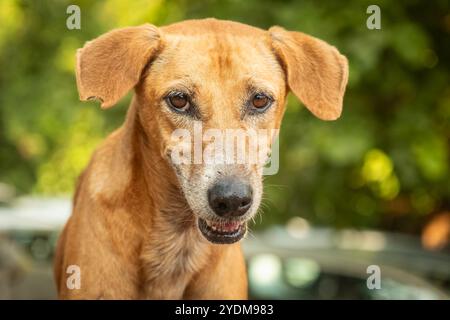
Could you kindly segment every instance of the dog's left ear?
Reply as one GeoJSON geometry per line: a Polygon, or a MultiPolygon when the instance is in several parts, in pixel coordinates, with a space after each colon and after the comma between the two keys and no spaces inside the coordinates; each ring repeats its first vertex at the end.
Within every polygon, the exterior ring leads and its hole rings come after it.
{"type": "Polygon", "coordinates": [[[76,74],[78,91],[81,100],[89,100],[94,99],[101,100],[101,108],[107,108],[113,105],[140,81],[142,72],[147,64],[156,54],[161,46],[161,36],[157,27],[149,24],[139,26],[117,29],[109,32],[91,41],[87,42],[83,48],[77,50],[77,57],[76,74]]]}
{"type": "Polygon", "coordinates": [[[287,81],[290,89],[305,105],[314,115],[323,120],[334,120],[340,117],[342,110],[343,97],[348,79],[348,63],[346,57],[340,54],[336,48],[318,39],[299,32],[293,32],[287,31],[280,27],[275,26],[269,29],[273,49],[280,60],[287,74],[287,81]]]}

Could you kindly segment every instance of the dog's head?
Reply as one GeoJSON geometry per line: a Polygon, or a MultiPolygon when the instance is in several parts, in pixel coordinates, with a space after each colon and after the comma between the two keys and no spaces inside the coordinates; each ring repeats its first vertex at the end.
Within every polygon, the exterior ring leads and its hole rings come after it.
{"type": "Polygon", "coordinates": [[[291,90],[314,115],[324,120],[334,120],[340,116],[348,72],[347,60],[333,47],[322,41],[298,32],[290,32],[276,26],[267,31],[234,22],[207,19],[187,21],[161,28],[149,25],[114,30],[86,44],[77,54],[77,82],[81,100],[100,99],[103,108],[112,106],[131,89],[135,87],[141,125],[148,135],[155,138],[151,143],[157,143],[162,155],[173,168],[188,204],[197,216],[199,229],[208,240],[215,243],[232,243],[242,238],[246,231],[246,221],[255,215],[262,197],[262,178],[263,166],[283,116],[287,91],[291,90]]]}

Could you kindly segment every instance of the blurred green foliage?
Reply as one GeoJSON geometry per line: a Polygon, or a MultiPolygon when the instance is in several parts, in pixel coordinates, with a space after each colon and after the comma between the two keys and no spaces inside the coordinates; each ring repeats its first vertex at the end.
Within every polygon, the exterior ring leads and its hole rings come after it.
{"type": "Polygon", "coordinates": [[[450,17],[448,1],[376,1],[381,8],[382,30],[368,30],[366,26],[366,9],[373,1],[282,1],[240,0],[176,1],[165,0],[147,1],[36,1],[2,0],[0,6],[0,181],[15,186],[19,193],[59,194],[72,192],[75,179],[86,164],[99,141],[122,123],[130,96],[108,111],[101,111],[96,103],[79,103],[74,76],[75,50],[89,40],[113,28],[150,22],[158,26],[185,19],[211,17],[234,20],[265,28],[277,25],[311,34],[337,46],[350,61],[350,79],[342,118],[335,122],[322,122],[314,117],[291,95],[280,139],[281,157],[280,173],[267,179],[263,223],[283,222],[293,216],[302,216],[318,224],[337,226],[371,227],[409,231],[418,231],[428,214],[450,208],[449,140],[450,136],[450,87],[449,83],[450,45],[450,17]],[[70,3],[81,6],[81,30],[67,30],[66,25],[66,8],[70,3]]]}

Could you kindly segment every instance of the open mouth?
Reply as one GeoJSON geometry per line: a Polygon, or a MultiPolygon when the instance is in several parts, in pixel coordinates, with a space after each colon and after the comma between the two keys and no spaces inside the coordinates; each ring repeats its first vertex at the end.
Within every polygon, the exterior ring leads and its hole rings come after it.
{"type": "Polygon", "coordinates": [[[199,228],[204,237],[209,241],[216,244],[231,244],[236,242],[242,239],[246,232],[247,227],[246,222],[240,221],[218,222],[209,221],[199,218],[198,223],[199,228]]]}

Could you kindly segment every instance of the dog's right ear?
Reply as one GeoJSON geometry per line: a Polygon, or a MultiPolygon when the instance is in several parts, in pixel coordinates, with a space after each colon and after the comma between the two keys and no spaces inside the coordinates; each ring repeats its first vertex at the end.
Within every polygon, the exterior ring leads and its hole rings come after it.
{"type": "Polygon", "coordinates": [[[107,108],[112,106],[139,82],[143,70],[147,64],[159,50],[162,42],[160,33],[157,27],[149,24],[145,25],[114,30],[86,43],[82,49],[78,49],[77,54],[76,77],[80,99],[84,101],[94,99],[101,100],[101,108],[107,108]]]}
{"type": "Polygon", "coordinates": [[[299,32],[287,31],[280,27],[275,26],[269,29],[272,43],[272,47],[283,66],[287,75],[287,81],[290,89],[305,105],[314,115],[323,120],[334,120],[340,117],[342,111],[343,99],[348,79],[348,62],[346,57],[339,53],[337,49],[323,41],[299,32]]]}

